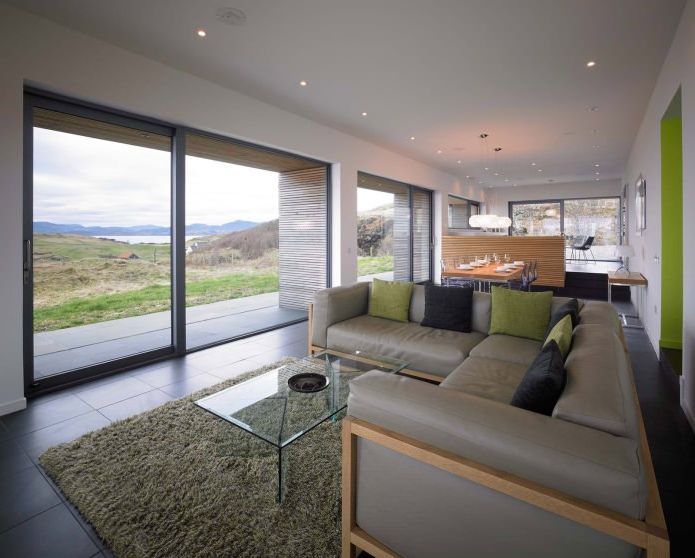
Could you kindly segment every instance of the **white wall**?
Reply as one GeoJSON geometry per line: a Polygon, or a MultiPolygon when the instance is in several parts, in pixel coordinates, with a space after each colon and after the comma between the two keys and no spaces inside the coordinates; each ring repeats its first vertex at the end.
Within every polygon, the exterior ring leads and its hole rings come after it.
{"type": "Polygon", "coordinates": [[[356,186],[358,169],[435,190],[435,227],[437,242],[435,258],[439,258],[439,243],[446,221],[446,194],[452,192],[483,201],[486,194],[471,186],[466,187],[455,177],[367,142],[106,43],[5,5],[0,5],[0,58],[2,62],[0,85],[0,234],[0,305],[3,318],[0,322],[0,415],[24,406],[22,374],[22,221],[21,217],[22,167],[22,91],[26,84],[138,114],[279,148],[334,163],[333,180],[335,207],[340,209],[333,218],[333,278],[335,285],[356,280],[356,186]]]}
{"type": "Polygon", "coordinates": [[[650,284],[638,298],[638,309],[651,342],[657,352],[660,334],[661,308],[661,278],[660,261],[654,260],[661,257],[661,207],[660,121],[677,90],[682,86],[683,142],[683,194],[684,274],[683,374],[681,384],[681,403],[695,429],[695,292],[691,289],[695,275],[695,207],[695,160],[692,156],[695,151],[695,1],[689,0],[684,11],[678,30],[661,71],[646,112],[630,154],[624,177],[630,188],[630,241],[635,247],[637,255],[631,259],[631,268],[643,272],[650,284]],[[634,184],[641,173],[647,181],[647,228],[643,236],[636,236],[634,226],[634,184]]]}
{"type": "Polygon", "coordinates": [[[488,190],[488,212],[504,216],[508,215],[508,202],[513,201],[520,201],[550,199],[565,199],[595,197],[619,196],[621,192],[621,180],[602,180],[598,181],[567,183],[548,183],[533,185],[525,185],[514,187],[499,187],[488,190]]]}

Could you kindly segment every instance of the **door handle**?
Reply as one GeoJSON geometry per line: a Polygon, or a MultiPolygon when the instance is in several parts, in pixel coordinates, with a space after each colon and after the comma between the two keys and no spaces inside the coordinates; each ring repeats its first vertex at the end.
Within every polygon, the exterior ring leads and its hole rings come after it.
{"type": "Polygon", "coordinates": [[[32,241],[29,239],[25,240],[24,247],[23,275],[23,281],[24,285],[29,285],[31,280],[31,275],[33,260],[32,241]]]}

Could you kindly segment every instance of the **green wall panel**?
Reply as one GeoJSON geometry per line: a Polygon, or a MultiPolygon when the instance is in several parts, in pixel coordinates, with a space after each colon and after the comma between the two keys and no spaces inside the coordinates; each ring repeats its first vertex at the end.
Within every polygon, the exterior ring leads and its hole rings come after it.
{"type": "Polygon", "coordinates": [[[667,116],[661,122],[661,217],[662,239],[661,308],[661,323],[660,346],[665,348],[682,349],[683,267],[683,231],[682,188],[682,121],[680,117],[667,116]]]}

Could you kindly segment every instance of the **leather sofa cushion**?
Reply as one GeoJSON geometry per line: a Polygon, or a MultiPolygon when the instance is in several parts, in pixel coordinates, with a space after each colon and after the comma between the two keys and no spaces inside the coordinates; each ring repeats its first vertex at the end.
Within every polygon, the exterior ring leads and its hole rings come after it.
{"type": "Polygon", "coordinates": [[[620,325],[617,313],[612,305],[602,301],[587,301],[579,312],[580,325],[602,325],[610,328],[617,333],[620,331],[620,325]]]}
{"type": "Polygon", "coordinates": [[[338,350],[360,350],[373,354],[404,360],[409,363],[408,368],[444,377],[465,360],[472,348],[486,336],[478,332],[465,333],[425,327],[413,322],[401,323],[366,315],[362,315],[330,326],[327,332],[327,348],[338,350]]]}
{"type": "Polygon", "coordinates": [[[499,334],[487,336],[483,341],[470,351],[470,355],[481,358],[495,359],[523,365],[526,368],[531,364],[541,349],[542,343],[534,340],[499,334]]]}
{"type": "Polygon", "coordinates": [[[511,402],[512,397],[525,374],[527,368],[525,365],[496,359],[471,356],[458,367],[439,385],[443,388],[458,390],[473,395],[507,404],[511,402]]]}
{"type": "Polygon", "coordinates": [[[611,328],[594,324],[581,324],[574,329],[572,349],[565,362],[567,373],[566,386],[552,414],[556,418],[573,422],[616,435],[638,439],[638,419],[626,354],[621,342],[611,328]]]}

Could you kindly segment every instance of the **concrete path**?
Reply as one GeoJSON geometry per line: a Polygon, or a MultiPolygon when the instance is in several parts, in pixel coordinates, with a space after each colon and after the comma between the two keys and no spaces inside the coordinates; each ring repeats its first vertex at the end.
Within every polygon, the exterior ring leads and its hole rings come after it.
{"type": "MultiPolygon", "coordinates": [[[[165,311],[82,326],[34,334],[34,370],[36,379],[42,377],[166,346],[171,344],[171,313],[165,311]]],[[[308,314],[304,311],[279,308],[279,293],[269,293],[187,308],[186,314],[187,328],[187,347],[192,348],[305,318],[308,314]]]]}

